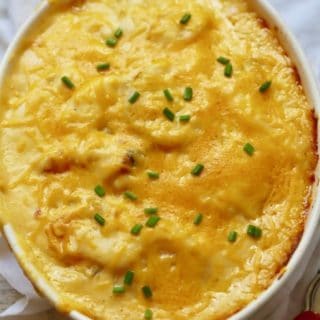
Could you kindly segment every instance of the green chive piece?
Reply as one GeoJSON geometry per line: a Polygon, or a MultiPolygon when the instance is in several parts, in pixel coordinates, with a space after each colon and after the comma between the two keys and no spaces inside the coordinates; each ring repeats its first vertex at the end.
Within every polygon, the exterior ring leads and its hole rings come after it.
{"type": "Polygon", "coordinates": [[[190,20],[192,16],[190,13],[185,13],[182,17],[180,21],[180,24],[186,25],[190,20]]]}
{"type": "Polygon", "coordinates": [[[159,216],[153,215],[147,220],[146,225],[146,226],[150,228],[154,228],[160,220],[161,218],[159,216]]]}
{"type": "Polygon", "coordinates": [[[204,169],[204,165],[202,164],[198,164],[192,169],[191,174],[194,176],[200,176],[202,172],[204,169]]]}
{"type": "Polygon", "coordinates": [[[236,241],[237,239],[238,233],[235,231],[230,231],[229,235],[228,236],[228,241],[232,243],[236,241]]]}
{"type": "Polygon", "coordinates": [[[151,298],[153,294],[151,288],[149,286],[145,286],[143,287],[142,288],[142,292],[146,299],[147,298],[151,298]]]}
{"type": "Polygon", "coordinates": [[[175,101],[174,100],[174,99],[170,91],[168,90],[170,89],[166,89],[163,91],[164,95],[169,102],[175,101]]]}
{"type": "Polygon", "coordinates": [[[196,215],[193,222],[195,224],[193,225],[197,225],[201,224],[201,223],[203,219],[203,214],[200,213],[196,215]]]}
{"type": "Polygon", "coordinates": [[[181,115],[179,118],[180,122],[189,122],[191,118],[191,116],[189,115],[181,115]]]}
{"type": "Polygon", "coordinates": [[[146,208],[144,209],[144,213],[150,215],[157,214],[158,212],[158,208],[154,207],[149,207],[151,208],[146,208]]]}
{"type": "Polygon", "coordinates": [[[135,235],[139,235],[143,227],[143,225],[141,224],[136,224],[136,225],[132,227],[131,232],[131,234],[135,235]]]}
{"type": "Polygon", "coordinates": [[[136,91],[135,91],[128,100],[128,102],[132,104],[136,103],[140,96],[140,93],[136,91]]]}
{"type": "Polygon", "coordinates": [[[123,34],[123,30],[120,28],[119,28],[115,31],[114,35],[117,39],[121,38],[123,34]]]}
{"type": "Polygon", "coordinates": [[[244,145],[243,149],[249,156],[253,156],[253,155],[255,151],[254,145],[253,147],[250,143],[248,143],[244,145]]]}
{"type": "Polygon", "coordinates": [[[151,309],[146,309],[144,315],[144,319],[147,320],[152,320],[153,316],[153,313],[151,309]]]}
{"type": "Polygon", "coordinates": [[[217,60],[218,62],[224,65],[227,65],[230,61],[231,60],[222,56],[220,56],[217,60]]]}
{"type": "Polygon", "coordinates": [[[105,188],[104,190],[103,186],[99,185],[97,185],[94,190],[96,194],[100,197],[104,197],[106,193],[105,188]]]}
{"type": "Polygon", "coordinates": [[[261,85],[259,89],[260,93],[264,93],[271,87],[272,81],[267,81],[261,85]]]}
{"type": "Polygon", "coordinates": [[[256,239],[259,239],[262,235],[262,229],[256,226],[252,225],[248,225],[247,230],[247,234],[252,237],[256,239]]]}
{"type": "Polygon", "coordinates": [[[132,285],[134,277],[134,272],[132,271],[127,271],[127,273],[125,275],[124,280],[124,284],[129,286],[132,285]]]}
{"type": "Polygon", "coordinates": [[[133,200],[131,201],[136,201],[138,198],[136,194],[130,191],[126,191],[125,193],[124,191],[124,196],[128,199],[133,200]]]}
{"type": "Polygon", "coordinates": [[[227,63],[225,67],[224,74],[226,77],[231,78],[233,73],[233,67],[231,63],[229,63],[231,62],[227,63]]]}
{"type": "Polygon", "coordinates": [[[113,38],[108,38],[106,41],[106,45],[110,47],[115,47],[117,43],[117,39],[113,38]]]}
{"type": "Polygon", "coordinates": [[[164,110],[163,108],[163,115],[170,121],[174,121],[175,117],[175,115],[169,108],[165,108],[164,110]]]}
{"type": "Polygon", "coordinates": [[[110,69],[110,64],[108,63],[100,63],[102,64],[98,64],[96,67],[97,71],[102,72],[100,71],[105,71],[110,69]]]}
{"type": "Polygon", "coordinates": [[[156,180],[159,179],[160,175],[158,172],[152,171],[148,171],[147,173],[148,177],[152,180],[156,180]]]}
{"type": "Polygon", "coordinates": [[[94,216],[94,218],[98,224],[100,224],[102,226],[106,225],[105,224],[105,219],[98,213],[97,212],[94,216]]]}
{"type": "Polygon", "coordinates": [[[74,89],[75,87],[75,86],[69,77],[65,76],[64,75],[61,79],[61,80],[66,87],[70,89],[74,89]]]}
{"type": "Polygon", "coordinates": [[[125,287],[121,285],[115,285],[113,288],[112,292],[115,294],[121,294],[125,293],[125,287]]]}
{"type": "Polygon", "coordinates": [[[184,93],[183,97],[185,101],[191,101],[193,97],[193,89],[190,87],[186,87],[184,93]]]}

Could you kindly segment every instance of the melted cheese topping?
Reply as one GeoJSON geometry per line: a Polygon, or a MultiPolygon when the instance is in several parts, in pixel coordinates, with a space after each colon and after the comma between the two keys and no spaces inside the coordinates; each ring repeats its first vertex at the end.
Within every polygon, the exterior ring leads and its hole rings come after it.
{"type": "Polygon", "coordinates": [[[303,230],[316,161],[315,120],[298,81],[294,67],[273,34],[243,0],[193,0],[189,1],[167,0],[88,0],[59,6],[47,14],[13,60],[11,69],[1,93],[1,219],[3,224],[10,223],[17,232],[27,260],[31,261],[61,297],[60,309],[66,311],[76,309],[95,319],[142,319],[145,308],[152,308],[155,319],[224,319],[244,307],[266,289],[285,265],[296,246],[303,230]],[[145,224],[148,218],[143,209],[148,207],[158,207],[161,219],[155,228],[144,227],[138,236],[131,235],[130,230],[137,223],[145,224]],[[122,284],[127,270],[135,271],[134,281],[121,296],[112,294],[113,285],[122,284]],[[224,76],[224,66],[215,60],[220,56],[228,57],[234,67],[231,79],[224,76]],[[104,43],[119,26],[123,29],[123,35],[113,49],[104,43]],[[263,233],[261,239],[254,239],[246,234],[248,224],[260,227],[263,233]],[[204,164],[204,170],[198,178],[189,173],[198,162],[204,164]],[[169,107],[177,116],[172,123],[162,114],[164,107],[169,107]],[[61,83],[61,76],[68,76],[76,86],[72,91],[61,83]],[[193,101],[184,101],[183,94],[185,87],[193,87],[193,101]],[[148,284],[154,293],[152,299],[146,299],[140,290],[148,284]],[[107,194],[100,199],[94,192],[95,185],[103,185],[107,194]],[[258,88],[267,80],[272,80],[272,87],[262,95],[258,88]],[[128,99],[135,90],[142,94],[135,104],[129,104],[128,99]],[[110,63],[110,71],[98,72],[95,66],[100,63],[110,63]],[[138,196],[137,201],[131,201],[122,195],[127,189],[138,196]],[[232,229],[239,233],[235,243],[228,242],[227,237],[232,229]],[[193,16],[185,26],[178,22],[187,11],[193,16]],[[105,218],[105,225],[101,226],[93,219],[97,211],[105,218]],[[255,151],[251,157],[242,148],[247,143],[253,144],[255,151]],[[193,219],[199,211],[204,215],[201,225],[193,225],[193,219]],[[159,180],[149,180],[147,170],[160,172],[159,180]],[[175,100],[169,103],[162,93],[168,87],[175,100]],[[192,115],[189,122],[179,122],[179,115],[192,115]]]}

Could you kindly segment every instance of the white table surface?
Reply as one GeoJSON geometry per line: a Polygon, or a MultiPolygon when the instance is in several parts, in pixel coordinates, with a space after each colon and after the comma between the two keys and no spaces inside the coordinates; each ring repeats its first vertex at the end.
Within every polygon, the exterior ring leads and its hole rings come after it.
{"type": "MultiPolygon", "coordinates": [[[[309,59],[313,61],[318,66],[315,72],[320,77],[320,23],[317,21],[320,14],[320,0],[315,1],[313,0],[269,0],[279,11],[296,35],[306,52],[309,59]],[[312,1],[313,9],[311,14],[307,7],[311,5],[312,1]],[[318,39],[318,41],[314,41],[314,39],[318,39]]],[[[16,10],[16,5],[24,6],[28,3],[34,3],[38,0],[0,0],[0,60],[5,48],[8,43],[16,30],[16,29],[23,19],[20,13],[14,14],[9,19],[8,8],[10,7],[11,13],[16,10]]],[[[6,281],[0,277],[0,312],[17,300],[20,295],[10,288],[6,281]]],[[[67,319],[53,311],[49,312],[45,313],[38,319],[58,320],[67,319]]]]}

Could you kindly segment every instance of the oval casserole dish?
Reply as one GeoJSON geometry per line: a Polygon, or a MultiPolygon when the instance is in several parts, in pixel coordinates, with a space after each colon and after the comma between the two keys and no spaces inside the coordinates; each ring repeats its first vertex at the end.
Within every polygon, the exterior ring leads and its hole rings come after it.
{"type": "MultiPolygon", "coordinates": [[[[248,305],[229,318],[233,320],[239,320],[262,319],[270,314],[276,307],[279,302],[280,297],[289,293],[293,285],[302,276],[302,272],[312,254],[317,242],[317,229],[319,226],[320,204],[320,199],[318,187],[319,183],[319,164],[315,173],[315,175],[312,198],[305,225],[304,232],[298,245],[285,267],[279,272],[277,277],[267,289],[248,305]]],[[[281,45],[285,50],[295,66],[297,71],[297,76],[303,87],[306,96],[310,105],[314,108],[315,117],[317,120],[320,108],[320,100],[316,82],[313,76],[307,61],[301,49],[292,35],[281,21],[277,14],[267,1],[261,0],[248,0],[250,8],[258,14],[265,21],[267,26],[275,33],[281,45]]],[[[59,294],[41,274],[33,264],[25,258],[25,253],[18,239],[19,237],[14,230],[14,226],[7,224],[3,224],[3,233],[16,257],[25,273],[39,293],[47,298],[60,312],[69,314],[72,319],[79,320],[84,320],[89,318],[62,301],[59,294]]],[[[13,59],[23,43],[30,33],[34,31],[42,17],[44,17],[55,6],[54,2],[50,3],[44,2],[37,11],[28,21],[20,31],[11,45],[0,67],[0,90],[3,90],[13,59]]],[[[319,131],[317,127],[317,136],[319,136],[319,131]]]]}

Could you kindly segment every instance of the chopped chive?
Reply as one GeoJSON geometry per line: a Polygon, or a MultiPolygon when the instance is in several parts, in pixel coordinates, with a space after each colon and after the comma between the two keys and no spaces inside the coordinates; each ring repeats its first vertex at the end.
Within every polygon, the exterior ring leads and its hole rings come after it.
{"type": "Polygon", "coordinates": [[[152,171],[148,171],[147,174],[150,179],[155,180],[159,179],[159,175],[160,176],[158,172],[152,171]]]}
{"type": "Polygon", "coordinates": [[[233,73],[233,67],[231,63],[229,63],[231,62],[227,63],[225,67],[224,74],[226,77],[231,78],[233,73]]]}
{"type": "Polygon", "coordinates": [[[141,224],[136,224],[136,225],[132,227],[131,232],[131,234],[135,235],[139,235],[143,227],[143,225],[141,224]]]}
{"type": "Polygon", "coordinates": [[[271,87],[272,81],[267,81],[261,85],[259,89],[260,93],[264,93],[271,87]]]}
{"type": "Polygon", "coordinates": [[[115,294],[121,294],[125,293],[125,287],[121,285],[115,285],[113,288],[112,292],[115,294]]]}
{"type": "Polygon", "coordinates": [[[218,62],[224,65],[227,65],[230,61],[231,60],[222,56],[220,56],[217,60],[218,62]]]}
{"type": "Polygon", "coordinates": [[[94,216],[94,218],[98,224],[100,224],[102,226],[106,225],[105,224],[105,219],[98,213],[97,212],[94,216]]]}
{"type": "Polygon", "coordinates": [[[106,45],[110,47],[115,47],[117,43],[117,39],[113,38],[108,38],[106,41],[106,45]]]}
{"type": "Polygon", "coordinates": [[[114,35],[117,39],[121,38],[123,34],[123,30],[120,28],[119,28],[115,31],[114,35]]]}
{"type": "Polygon", "coordinates": [[[130,191],[126,191],[125,193],[124,191],[124,196],[128,199],[133,200],[131,201],[136,201],[138,198],[136,194],[130,191]]]}
{"type": "Polygon", "coordinates": [[[190,20],[192,16],[190,13],[185,13],[182,17],[180,21],[180,24],[186,25],[190,20]]]}
{"type": "Polygon", "coordinates": [[[235,231],[230,231],[229,235],[228,236],[228,241],[232,243],[236,241],[237,239],[238,233],[235,231]]]}
{"type": "Polygon", "coordinates": [[[98,195],[100,197],[104,197],[106,193],[105,188],[104,190],[103,186],[99,185],[97,185],[94,190],[97,196],[98,195]]]}
{"type": "Polygon", "coordinates": [[[189,122],[191,118],[191,116],[189,115],[181,115],[179,118],[180,122],[189,122]]]}
{"type": "Polygon", "coordinates": [[[193,89],[190,87],[186,87],[184,93],[183,97],[185,101],[191,101],[193,97],[193,89]]]}
{"type": "Polygon", "coordinates": [[[153,215],[147,220],[146,225],[146,226],[150,228],[154,228],[160,220],[161,218],[159,216],[153,215]]]}
{"type": "Polygon", "coordinates": [[[192,169],[191,174],[194,176],[200,176],[202,172],[204,169],[204,165],[202,164],[198,164],[192,169]]]}
{"type": "Polygon", "coordinates": [[[200,213],[196,215],[193,222],[196,226],[197,225],[201,224],[201,223],[203,219],[203,214],[200,213]]]}
{"type": "Polygon", "coordinates": [[[174,99],[170,91],[168,90],[170,89],[166,89],[163,91],[164,95],[169,102],[172,102],[174,99]]]}
{"type": "Polygon", "coordinates": [[[64,75],[61,79],[61,80],[66,87],[70,89],[74,89],[75,87],[75,86],[69,77],[65,76],[64,75]]]}
{"type": "Polygon", "coordinates": [[[142,288],[142,292],[146,299],[147,298],[151,298],[153,294],[151,288],[149,286],[145,286],[143,287],[142,288]]]}
{"type": "Polygon", "coordinates": [[[149,215],[157,214],[158,212],[158,208],[154,207],[149,207],[151,208],[146,208],[144,209],[144,213],[148,214],[149,215]]]}
{"type": "Polygon", "coordinates": [[[253,147],[250,143],[248,143],[244,145],[243,149],[249,156],[253,156],[253,155],[255,151],[254,145],[253,147]]]}
{"type": "Polygon", "coordinates": [[[163,108],[163,115],[170,121],[174,121],[175,117],[175,115],[169,108],[165,108],[164,110],[163,108]]]}
{"type": "Polygon", "coordinates": [[[247,234],[252,237],[256,239],[260,238],[262,235],[262,229],[256,226],[252,225],[248,225],[247,230],[247,234]]]}
{"type": "Polygon", "coordinates": [[[124,284],[130,286],[132,284],[134,277],[134,272],[132,271],[127,271],[127,273],[125,275],[124,280],[124,284]]]}
{"type": "Polygon", "coordinates": [[[128,100],[129,103],[134,104],[139,99],[140,95],[140,93],[136,91],[130,96],[130,98],[128,100]]]}
{"type": "Polygon", "coordinates": [[[96,67],[97,71],[105,71],[110,69],[110,64],[108,63],[101,63],[100,65],[99,63],[96,67]]]}
{"type": "Polygon", "coordinates": [[[153,313],[151,309],[146,309],[144,315],[144,319],[147,320],[152,320],[153,316],[153,313]]]}

